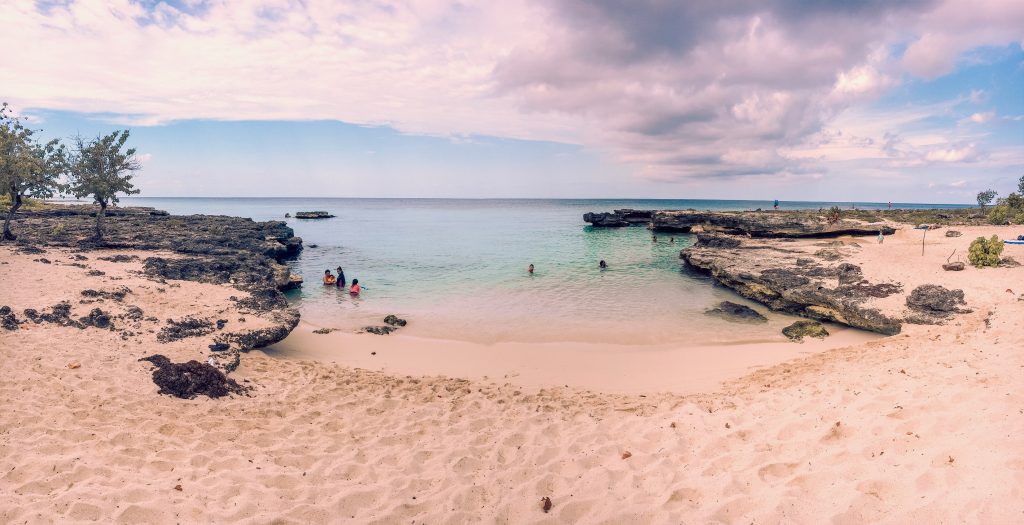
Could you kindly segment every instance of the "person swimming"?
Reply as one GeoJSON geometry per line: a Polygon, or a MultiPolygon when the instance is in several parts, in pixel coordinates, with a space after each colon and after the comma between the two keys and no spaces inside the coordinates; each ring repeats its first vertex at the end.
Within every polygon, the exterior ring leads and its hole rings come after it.
{"type": "Polygon", "coordinates": [[[336,284],[338,288],[343,288],[346,284],[346,278],[343,270],[341,266],[337,267],[337,273],[336,284]]]}
{"type": "Polygon", "coordinates": [[[353,279],[352,282],[349,292],[352,295],[359,295],[361,291],[361,287],[360,287],[358,279],[353,279]]]}
{"type": "Polygon", "coordinates": [[[323,285],[332,285],[336,284],[336,278],[332,275],[329,269],[325,271],[323,279],[323,285]]]}
{"type": "Polygon", "coordinates": [[[605,269],[607,268],[607,264],[605,260],[600,260],[599,264],[599,268],[601,269],[605,269]]]}
{"type": "Polygon", "coordinates": [[[533,274],[535,269],[534,264],[530,263],[528,267],[528,273],[532,275],[533,274]]]}

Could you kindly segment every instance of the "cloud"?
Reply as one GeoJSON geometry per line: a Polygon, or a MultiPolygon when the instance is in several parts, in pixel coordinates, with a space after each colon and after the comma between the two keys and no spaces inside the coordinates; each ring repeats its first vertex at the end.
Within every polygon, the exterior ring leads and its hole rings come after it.
{"type": "Polygon", "coordinates": [[[967,3],[953,0],[814,2],[799,0],[668,2],[661,0],[508,0],[504,2],[419,0],[401,2],[304,0],[146,2],[83,0],[42,4],[29,0],[15,0],[4,8],[8,23],[0,34],[0,46],[20,52],[7,54],[0,75],[2,94],[21,106],[105,114],[122,124],[153,125],[180,119],[266,120],[337,120],[460,139],[478,134],[584,144],[632,167],[637,174],[657,180],[768,175],[799,177],[827,172],[830,160],[875,158],[890,163],[900,147],[902,162],[949,162],[963,146],[953,137],[931,148],[885,142],[883,134],[905,131],[899,126],[864,133],[835,126],[837,121],[895,87],[906,72],[931,78],[951,70],[963,53],[981,45],[1003,45],[1023,39],[1024,2],[989,0],[967,3]]]}

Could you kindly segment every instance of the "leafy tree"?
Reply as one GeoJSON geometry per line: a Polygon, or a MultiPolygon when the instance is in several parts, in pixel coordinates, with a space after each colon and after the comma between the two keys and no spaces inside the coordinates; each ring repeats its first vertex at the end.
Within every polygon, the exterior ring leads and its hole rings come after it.
{"type": "Polygon", "coordinates": [[[1022,175],[1018,183],[1018,193],[1022,195],[1024,195],[1024,175],[1022,175]]]}
{"type": "Polygon", "coordinates": [[[13,240],[17,238],[10,229],[10,225],[15,215],[27,197],[42,198],[52,197],[60,187],[59,178],[63,170],[65,154],[65,150],[56,139],[42,145],[34,136],[37,131],[24,126],[18,118],[12,117],[7,103],[3,103],[0,107],[0,189],[5,197],[10,201],[0,240],[13,240]]]}
{"type": "Polygon", "coordinates": [[[969,253],[968,258],[970,263],[979,268],[987,266],[997,266],[1000,261],[1000,256],[1003,250],[1004,246],[997,235],[993,235],[989,240],[979,237],[972,241],[969,247],[969,253]]]}
{"type": "Polygon", "coordinates": [[[99,208],[96,214],[95,240],[103,239],[103,221],[108,206],[119,202],[118,193],[130,195],[139,193],[131,181],[135,172],[141,169],[141,165],[135,156],[136,148],[123,149],[129,137],[129,130],[123,130],[89,140],[79,136],[74,138],[74,150],[70,160],[69,171],[70,181],[68,191],[77,198],[92,197],[99,208]]]}
{"type": "Polygon", "coordinates": [[[977,201],[979,206],[983,208],[994,200],[997,194],[994,190],[989,189],[985,191],[980,192],[977,196],[977,201]]]}

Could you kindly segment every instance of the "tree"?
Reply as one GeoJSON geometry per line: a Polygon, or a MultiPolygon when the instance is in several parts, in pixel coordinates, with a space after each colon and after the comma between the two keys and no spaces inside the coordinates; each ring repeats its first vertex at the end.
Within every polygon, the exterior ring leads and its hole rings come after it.
{"type": "Polygon", "coordinates": [[[1018,183],[1018,193],[1022,195],[1024,195],[1024,175],[1022,175],[1018,183]]]}
{"type": "Polygon", "coordinates": [[[58,180],[64,167],[65,149],[56,139],[44,144],[40,143],[34,136],[37,131],[25,127],[18,118],[11,117],[7,102],[0,105],[0,190],[10,201],[10,206],[4,222],[3,231],[0,240],[15,240],[16,236],[10,229],[11,222],[26,197],[51,198],[60,187],[58,180]]]}
{"type": "Polygon", "coordinates": [[[977,201],[980,207],[984,208],[985,206],[989,204],[993,201],[997,194],[994,190],[989,189],[985,191],[980,192],[977,196],[977,201]]]}
{"type": "Polygon", "coordinates": [[[96,214],[96,223],[95,240],[103,239],[103,221],[108,206],[119,202],[118,193],[129,195],[140,193],[131,182],[134,173],[142,168],[135,154],[137,149],[131,148],[122,151],[129,137],[129,130],[123,130],[89,140],[79,136],[74,138],[74,150],[69,163],[69,176],[70,180],[68,191],[77,198],[92,197],[99,208],[96,214]]]}

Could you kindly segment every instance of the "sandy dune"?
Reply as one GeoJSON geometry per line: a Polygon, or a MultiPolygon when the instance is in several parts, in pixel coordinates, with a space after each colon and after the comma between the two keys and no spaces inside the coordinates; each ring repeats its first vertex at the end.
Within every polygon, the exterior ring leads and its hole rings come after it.
{"type": "MultiPolygon", "coordinates": [[[[176,360],[204,357],[207,341],[201,338],[160,345],[146,329],[126,340],[110,331],[30,325],[14,332],[0,331],[0,395],[5,401],[0,417],[0,522],[245,523],[547,523],[570,522],[603,523],[1024,523],[1024,268],[972,269],[955,274],[934,269],[954,247],[1000,228],[960,228],[964,238],[937,238],[921,258],[919,232],[899,232],[880,247],[867,243],[852,258],[870,275],[964,289],[973,311],[942,326],[906,326],[904,334],[804,356],[745,375],[703,394],[627,395],[554,387],[386,373],[315,361],[247,355],[234,378],[256,387],[252,397],[183,400],[157,395],[141,356],[161,352],[176,360]],[[543,496],[552,500],[550,513],[540,510],[543,496]]],[[[0,246],[0,302],[20,311],[78,298],[81,289],[129,285],[134,303],[161,319],[195,311],[221,314],[233,289],[185,282],[164,286],[131,274],[132,263],[85,262],[107,275],[91,278],[80,268],[44,264],[0,246]]],[[[52,250],[43,256],[65,263],[70,255],[52,250]]],[[[75,305],[75,313],[83,316],[88,305],[75,305]]]]}

